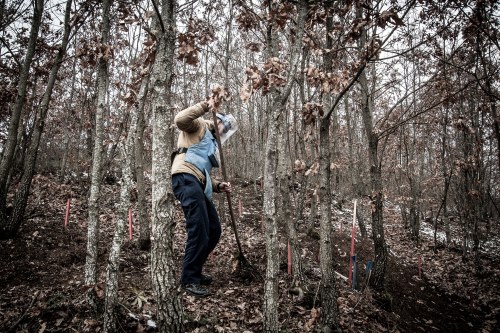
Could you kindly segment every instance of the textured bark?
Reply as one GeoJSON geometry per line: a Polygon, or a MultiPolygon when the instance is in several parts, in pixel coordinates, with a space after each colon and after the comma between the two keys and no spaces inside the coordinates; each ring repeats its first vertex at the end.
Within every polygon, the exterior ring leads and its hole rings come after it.
{"type": "Polygon", "coordinates": [[[30,36],[28,41],[28,45],[24,61],[20,70],[19,82],[17,90],[17,96],[10,119],[7,138],[2,154],[2,158],[0,162],[0,239],[5,239],[14,237],[18,228],[12,223],[12,219],[6,213],[8,186],[9,188],[8,180],[12,170],[14,155],[17,145],[17,137],[19,125],[25,103],[27,91],[27,82],[31,65],[35,52],[36,43],[42,19],[42,15],[44,10],[44,0],[38,0],[34,2],[34,13],[31,25],[30,36]]]}
{"type": "MultiPolygon", "coordinates": [[[[89,213],[88,218],[87,247],[85,269],[85,283],[88,287],[92,287],[96,285],[97,281],[97,262],[98,250],[97,246],[99,234],[99,200],[102,181],[103,140],[104,134],[104,114],[108,103],[107,96],[107,91],[109,78],[108,67],[108,58],[100,57],[98,66],[97,102],[95,116],[95,129],[93,153],[91,176],[90,194],[88,208],[89,213]]],[[[109,40],[110,22],[110,8],[113,0],[103,0],[103,7],[101,29],[101,45],[106,48],[109,40]]],[[[88,297],[87,299],[91,307],[96,307],[95,293],[95,289],[89,288],[88,297]]]]}
{"type": "MultiPolygon", "coordinates": [[[[384,289],[384,281],[388,258],[388,251],[385,239],[383,224],[383,191],[381,173],[381,168],[378,155],[378,150],[379,138],[373,124],[373,95],[370,94],[367,76],[364,70],[360,75],[359,80],[361,91],[361,101],[362,117],[365,131],[368,141],[368,151],[370,167],[371,191],[370,197],[371,201],[372,233],[372,238],[374,245],[375,255],[370,284],[374,289],[380,291],[384,289]]],[[[361,51],[364,48],[367,37],[366,29],[359,40],[359,47],[361,51]]]]}
{"type": "Polygon", "coordinates": [[[319,188],[320,198],[320,266],[322,275],[321,284],[321,321],[324,332],[326,328],[333,331],[338,331],[338,317],[337,294],[337,290],[334,270],[333,249],[333,235],[331,207],[331,189],[330,180],[331,176],[330,165],[330,152],[329,147],[330,135],[329,131],[330,125],[329,118],[321,119],[320,128],[320,156],[319,160],[320,166],[320,184],[319,188]]]}
{"type": "Polygon", "coordinates": [[[132,161],[133,147],[135,139],[137,113],[133,112],[131,116],[131,125],[129,130],[129,134],[125,143],[120,142],[120,150],[122,166],[122,174],[120,194],[120,200],[116,205],[116,221],[113,239],[108,259],[108,263],[106,273],[106,279],[105,302],[103,332],[108,333],[116,332],[118,330],[117,321],[118,294],[119,280],[120,254],[130,203],[130,192],[133,186],[132,181],[132,161]]]}
{"type": "MultiPolygon", "coordinates": [[[[288,239],[292,257],[292,266],[293,284],[303,285],[304,279],[302,268],[302,264],[301,253],[299,245],[295,223],[295,219],[292,218],[292,205],[291,192],[293,191],[293,187],[291,173],[291,165],[288,158],[291,156],[287,153],[289,151],[290,143],[287,139],[288,122],[286,120],[286,116],[284,120],[279,122],[277,145],[279,153],[278,156],[277,173],[278,203],[278,215],[280,220],[286,223],[286,229],[288,233],[288,239]]],[[[286,111],[283,114],[286,115],[286,111]]]]}
{"type": "Polygon", "coordinates": [[[388,250],[385,240],[383,224],[383,192],[380,165],[378,159],[378,138],[373,127],[373,117],[370,104],[368,101],[368,85],[365,72],[360,75],[360,84],[362,88],[362,113],[365,130],[368,138],[368,150],[370,165],[370,170],[371,186],[372,192],[370,197],[371,201],[372,233],[372,239],[374,244],[375,252],[374,266],[372,272],[371,285],[377,290],[383,290],[384,286],[384,280],[388,257],[388,250]]]}
{"type": "MultiPolygon", "coordinates": [[[[265,293],[264,300],[264,332],[279,332],[278,299],[279,247],[277,229],[277,207],[280,203],[277,197],[281,186],[287,187],[288,182],[284,164],[281,171],[277,175],[279,152],[284,153],[278,139],[280,132],[284,133],[285,106],[294,84],[294,78],[299,66],[305,17],[307,12],[306,1],[299,1],[298,5],[297,34],[290,52],[290,64],[285,87],[281,91],[272,86],[271,90],[272,102],[268,111],[270,115],[268,130],[268,138],[265,149],[264,188],[264,201],[263,206],[266,229],[265,231],[267,264],[264,288],[265,293]]],[[[277,51],[275,44],[277,36],[271,23],[267,29],[268,58],[274,57],[277,51]]],[[[289,197],[289,191],[281,191],[286,193],[289,197]]],[[[281,159],[283,165],[286,161],[281,159]]]]}
{"type": "MultiPolygon", "coordinates": [[[[266,256],[267,260],[264,287],[263,322],[263,331],[267,333],[279,333],[278,303],[279,287],[278,281],[279,267],[279,244],[277,228],[277,208],[276,204],[277,196],[277,181],[276,177],[278,154],[278,140],[280,116],[283,110],[281,103],[279,103],[279,93],[275,88],[271,88],[271,94],[273,101],[268,107],[267,111],[270,116],[268,124],[268,131],[267,142],[265,146],[265,156],[263,180],[263,211],[265,227],[266,256]]],[[[275,54],[276,48],[275,42],[276,34],[270,23],[267,28],[267,38],[268,52],[267,56],[270,58],[275,54]]]]}
{"type": "MultiPolygon", "coordinates": [[[[132,170],[134,163],[134,146],[136,142],[138,124],[138,120],[140,109],[132,106],[130,114],[130,124],[127,132],[128,134],[126,140],[119,143],[120,154],[121,158],[122,175],[120,193],[120,200],[116,205],[116,221],[114,234],[112,244],[109,255],[106,273],[106,281],[105,302],[103,331],[106,333],[112,333],[118,331],[117,320],[119,278],[120,257],[121,249],[129,209],[131,209],[130,194],[133,188],[133,177],[132,170]]],[[[141,91],[145,91],[147,87],[147,80],[145,84],[141,85],[141,91]]]]}
{"type": "Polygon", "coordinates": [[[271,110],[272,114],[271,121],[269,125],[268,140],[266,146],[265,152],[264,185],[264,198],[263,205],[265,224],[266,256],[267,260],[265,281],[264,288],[264,332],[275,333],[279,332],[278,307],[278,297],[279,247],[277,230],[276,211],[276,180],[277,146],[278,125],[280,113],[283,111],[278,105],[273,105],[271,110]]]}
{"type": "MultiPolygon", "coordinates": [[[[321,291],[321,323],[323,332],[339,332],[337,296],[337,289],[334,268],[335,266],[333,256],[333,232],[331,198],[332,198],[331,179],[331,171],[330,167],[331,161],[330,134],[331,112],[320,120],[319,137],[319,187],[320,209],[320,267],[322,276],[320,285],[321,291]]],[[[333,28],[333,18],[329,15],[326,20],[326,48],[331,50],[333,43],[329,33],[333,28]]],[[[324,55],[324,68],[326,72],[332,72],[332,54],[329,52],[324,55]]],[[[330,98],[324,95],[323,104],[325,109],[329,109],[331,106],[330,98]]],[[[332,5],[329,2],[326,6],[332,5]]]]}
{"type": "Polygon", "coordinates": [[[151,262],[151,277],[157,305],[157,316],[159,332],[184,332],[183,323],[183,310],[181,305],[178,284],[175,274],[173,235],[175,222],[174,207],[174,196],[171,185],[171,174],[170,156],[173,146],[173,136],[170,127],[172,118],[171,109],[171,89],[174,72],[173,67],[176,32],[175,27],[175,18],[176,0],[162,0],[161,12],[157,12],[161,25],[161,31],[156,35],[157,45],[156,56],[151,76],[153,121],[152,191],[152,239],[151,262]]]}
{"type": "Polygon", "coordinates": [[[147,208],[146,191],[144,177],[144,146],[143,137],[145,125],[144,116],[146,96],[148,91],[150,78],[148,77],[144,78],[138,95],[137,116],[137,134],[135,138],[135,170],[137,182],[137,206],[139,229],[139,237],[138,242],[140,250],[150,250],[151,244],[151,223],[147,208]]]}

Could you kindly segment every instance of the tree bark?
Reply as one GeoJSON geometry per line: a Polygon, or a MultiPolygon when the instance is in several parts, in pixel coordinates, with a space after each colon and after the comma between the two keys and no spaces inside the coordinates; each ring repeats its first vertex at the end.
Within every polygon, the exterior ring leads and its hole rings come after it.
{"type": "Polygon", "coordinates": [[[120,200],[116,205],[116,212],[117,210],[115,229],[109,255],[106,273],[106,279],[105,302],[103,332],[108,333],[118,332],[117,322],[118,295],[119,279],[120,255],[124,232],[130,206],[130,192],[133,187],[132,180],[132,175],[133,155],[137,124],[137,110],[132,112],[129,131],[126,142],[119,142],[122,167],[122,175],[120,193],[120,200]]]}
{"type": "MultiPolygon", "coordinates": [[[[298,69],[299,64],[307,5],[306,0],[301,0],[298,4],[297,35],[290,51],[290,58],[289,69],[285,86],[280,90],[276,87],[271,87],[272,102],[267,110],[270,115],[268,130],[268,138],[265,149],[264,188],[264,201],[263,206],[266,229],[265,231],[266,243],[267,266],[264,287],[265,294],[264,299],[264,333],[279,333],[278,302],[278,284],[279,262],[277,223],[276,217],[280,203],[277,197],[281,186],[288,184],[283,172],[277,175],[278,167],[278,160],[280,151],[278,135],[282,132],[283,119],[286,115],[285,106],[294,84],[294,76],[298,69]]],[[[269,50],[267,55],[269,59],[277,54],[276,41],[277,36],[273,25],[269,24],[267,28],[267,45],[269,50]]],[[[269,15],[273,12],[272,4],[269,5],[269,15]]]]}
{"type": "Polygon", "coordinates": [[[137,192],[137,206],[139,229],[139,234],[138,245],[141,250],[150,250],[151,246],[151,223],[147,208],[146,191],[144,177],[144,143],[143,139],[145,124],[144,114],[145,110],[145,103],[149,85],[150,78],[148,75],[142,82],[138,97],[137,114],[137,134],[135,138],[135,168],[137,192]]]}
{"type": "MultiPolygon", "coordinates": [[[[323,332],[339,332],[339,326],[338,317],[339,313],[337,302],[337,287],[335,278],[333,252],[333,234],[331,198],[332,198],[331,181],[331,171],[330,167],[331,161],[330,137],[331,113],[320,119],[319,128],[319,187],[320,209],[320,265],[322,277],[320,286],[321,292],[321,323],[323,332]]],[[[329,50],[332,48],[333,42],[330,34],[333,30],[333,17],[329,14],[326,19],[326,32],[325,48],[329,50]]],[[[323,67],[326,73],[332,73],[332,56],[331,52],[327,52],[323,57],[323,67]]],[[[326,110],[330,108],[330,97],[325,95],[323,98],[323,106],[326,110]]],[[[327,11],[333,3],[329,1],[325,6],[327,11]]]]}
{"type": "MultiPolygon", "coordinates": [[[[370,284],[375,290],[380,291],[384,289],[384,281],[388,258],[388,251],[385,239],[383,224],[383,192],[381,172],[381,167],[378,155],[378,149],[379,139],[373,124],[373,95],[370,94],[366,72],[364,70],[359,77],[362,97],[361,104],[362,116],[364,127],[368,140],[368,151],[370,167],[371,191],[370,200],[371,198],[372,238],[374,244],[375,256],[371,282],[370,284]]],[[[367,34],[366,30],[363,32],[359,42],[360,51],[362,51],[366,42],[367,34]]]]}
{"type": "Polygon", "coordinates": [[[153,123],[152,182],[152,238],[151,261],[151,276],[157,307],[158,328],[160,332],[184,332],[183,323],[183,310],[181,305],[178,284],[175,274],[173,236],[175,223],[174,206],[175,199],[171,184],[171,174],[170,155],[173,149],[173,139],[172,130],[169,130],[172,119],[171,109],[172,105],[171,91],[174,74],[174,56],[176,32],[175,10],[177,6],[175,0],[161,0],[161,11],[157,8],[157,15],[161,28],[156,37],[157,43],[156,55],[151,76],[153,123]]]}
{"type": "Polygon", "coordinates": [[[278,124],[281,111],[280,104],[272,106],[271,121],[269,125],[268,139],[265,151],[265,163],[263,183],[264,183],[264,197],[263,206],[265,222],[265,234],[267,265],[264,286],[264,332],[269,333],[275,333],[279,332],[278,308],[278,282],[279,264],[278,239],[276,215],[276,167],[278,151],[277,146],[278,124]]]}
{"type": "MultiPolygon", "coordinates": [[[[89,287],[87,295],[87,301],[92,308],[97,308],[95,288],[93,288],[97,283],[97,267],[99,227],[99,201],[102,182],[103,146],[104,128],[104,117],[105,111],[108,105],[107,93],[109,77],[108,68],[108,59],[102,55],[99,60],[98,65],[97,102],[95,116],[95,129],[92,164],[90,194],[89,198],[88,213],[87,247],[85,269],[85,285],[89,287]]],[[[101,28],[101,38],[100,40],[101,48],[105,48],[109,47],[110,20],[110,9],[113,0],[104,0],[103,3],[101,28]]]]}

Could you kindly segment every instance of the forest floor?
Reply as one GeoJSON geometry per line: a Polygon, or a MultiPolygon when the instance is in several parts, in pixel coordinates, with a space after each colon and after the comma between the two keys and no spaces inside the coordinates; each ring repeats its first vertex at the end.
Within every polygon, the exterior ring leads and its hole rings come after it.
{"type": "MultiPolygon", "coordinates": [[[[355,250],[358,260],[359,290],[352,290],[342,278],[338,279],[340,319],[343,332],[500,332],[500,242],[498,225],[494,225],[487,236],[481,243],[480,270],[476,269],[472,255],[464,258],[457,244],[434,251],[433,238],[422,225],[422,243],[418,246],[410,241],[400,222],[400,214],[387,202],[385,209],[385,235],[390,251],[385,284],[386,292],[380,295],[365,287],[365,264],[374,257],[370,237],[360,240],[360,233],[356,234],[355,250]]],[[[17,239],[0,241],[0,332],[99,332],[102,325],[102,317],[91,312],[85,301],[84,270],[86,252],[87,186],[59,183],[50,177],[35,176],[25,220],[17,239]],[[72,197],[69,225],[64,227],[67,197],[72,197]]],[[[263,282],[243,275],[237,265],[235,240],[225,208],[222,238],[214,254],[209,259],[205,271],[215,278],[210,288],[212,295],[202,300],[182,293],[187,332],[262,332],[263,282]]],[[[287,249],[285,236],[280,237],[280,294],[279,317],[282,332],[316,332],[320,314],[318,288],[320,279],[318,238],[307,231],[312,222],[318,231],[319,222],[306,211],[305,220],[297,223],[303,262],[303,268],[309,292],[301,299],[290,293],[291,281],[287,268],[287,249]]],[[[155,306],[150,277],[150,253],[139,250],[136,243],[138,232],[136,227],[131,241],[127,237],[122,250],[119,298],[121,332],[155,332],[155,306]]],[[[249,262],[265,276],[265,241],[262,225],[262,197],[254,184],[235,179],[232,197],[242,247],[249,262]]],[[[99,284],[96,288],[102,291],[106,263],[116,215],[114,204],[119,198],[119,185],[107,185],[103,187],[99,250],[99,284]]],[[[338,207],[334,211],[335,234],[334,238],[336,270],[340,275],[348,276],[353,203],[345,203],[343,209],[338,207]]],[[[175,249],[179,265],[182,258],[185,235],[183,218],[179,209],[175,237],[175,249]]]]}

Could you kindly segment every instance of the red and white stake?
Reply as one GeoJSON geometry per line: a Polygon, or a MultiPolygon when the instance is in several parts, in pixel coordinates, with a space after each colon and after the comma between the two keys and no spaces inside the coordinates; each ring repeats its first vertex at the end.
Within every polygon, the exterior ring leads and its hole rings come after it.
{"type": "Polygon", "coordinates": [[[352,224],[351,235],[351,241],[350,258],[349,271],[348,280],[349,286],[351,285],[352,281],[353,259],[354,253],[355,231],[356,211],[357,200],[354,200],[353,220],[352,224]]]}
{"type": "Polygon", "coordinates": [[[65,222],[64,223],[65,228],[66,228],[69,222],[70,205],[70,203],[71,199],[69,198],[68,197],[66,208],[65,222]]]}

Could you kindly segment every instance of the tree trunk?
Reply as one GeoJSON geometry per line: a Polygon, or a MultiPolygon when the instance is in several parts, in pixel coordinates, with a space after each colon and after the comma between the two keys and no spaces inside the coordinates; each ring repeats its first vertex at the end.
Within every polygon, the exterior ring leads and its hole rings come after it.
{"type": "Polygon", "coordinates": [[[146,191],[144,177],[144,143],[143,139],[145,124],[144,114],[145,110],[145,103],[149,85],[150,78],[149,76],[143,79],[138,96],[137,115],[137,134],[135,138],[135,166],[137,193],[137,206],[139,229],[139,235],[138,244],[140,249],[145,251],[150,250],[151,244],[151,223],[147,208],[146,191]]]}
{"type": "Polygon", "coordinates": [[[279,332],[278,308],[278,282],[279,264],[278,239],[276,215],[276,167],[278,151],[277,146],[278,124],[281,111],[280,104],[271,106],[271,120],[269,125],[268,138],[265,151],[265,163],[263,185],[264,183],[264,197],[263,206],[265,222],[265,231],[267,266],[264,287],[264,332],[269,333],[275,333],[279,332]]]}
{"type": "Polygon", "coordinates": [[[21,118],[27,91],[27,82],[31,65],[35,52],[36,43],[44,9],[44,0],[38,0],[34,2],[34,13],[31,25],[31,29],[25,58],[20,71],[19,83],[17,89],[17,95],[10,120],[9,124],[7,140],[2,153],[2,158],[0,162],[0,239],[6,239],[14,237],[17,229],[6,212],[7,202],[7,194],[9,186],[8,180],[12,170],[14,154],[17,146],[17,135],[19,124],[21,118]]]}
{"type": "MultiPolygon", "coordinates": [[[[322,277],[320,286],[321,292],[321,323],[323,332],[336,332],[340,330],[338,321],[339,311],[337,303],[337,287],[335,278],[333,252],[333,231],[331,201],[332,203],[331,176],[331,171],[330,166],[331,162],[330,135],[331,113],[328,113],[325,117],[321,118],[319,126],[319,177],[320,219],[320,265],[322,277]]],[[[333,18],[329,14],[326,19],[326,49],[332,49],[333,42],[330,34],[333,30],[333,18]]],[[[323,65],[325,72],[332,72],[332,56],[331,52],[327,52],[323,58],[323,65]]],[[[323,96],[323,108],[330,109],[331,105],[329,96],[323,96]]],[[[332,3],[330,2],[325,5],[327,11],[332,3]]]]}
{"type": "Polygon", "coordinates": [[[292,257],[292,269],[293,283],[302,287],[304,280],[302,269],[302,263],[300,250],[295,223],[295,219],[292,218],[291,209],[291,191],[293,191],[293,187],[291,175],[291,166],[287,165],[289,154],[285,153],[290,145],[286,138],[286,132],[289,125],[284,121],[282,121],[279,127],[279,131],[277,143],[279,154],[278,153],[277,176],[277,183],[279,196],[278,209],[280,220],[286,223],[286,228],[288,235],[288,240],[292,257]]]}
{"type": "Polygon", "coordinates": [[[118,296],[120,259],[121,247],[126,223],[130,206],[130,192],[133,187],[132,178],[133,152],[137,126],[137,110],[132,112],[129,131],[126,142],[119,143],[122,163],[122,175],[120,193],[120,200],[116,205],[116,212],[117,210],[115,229],[111,247],[109,255],[106,273],[106,279],[105,302],[103,332],[108,333],[112,333],[118,331],[117,320],[118,296]]]}
{"type": "MultiPolygon", "coordinates": [[[[280,116],[283,114],[283,107],[279,101],[279,93],[273,86],[271,90],[272,102],[268,104],[267,110],[269,117],[267,131],[267,142],[265,146],[264,160],[263,189],[263,210],[265,230],[266,258],[266,272],[264,284],[263,327],[264,333],[278,333],[280,329],[279,324],[278,309],[279,305],[278,301],[279,289],[278,279],[279,269],[279,247],[277,217],[277,181],[276,177],[278,156],[278,140],[280,116]]],[[[274,28],[270,22],[267,27],[267,41],[268,52],[267,57],[270,58],[276,54],[276,33],[274,28]]],[[[271,13],[273,4],[268,4],[269,8],[268,15],[271,13]]]]}
{"type": "MultiPolygon", "coordinates": [[[[97,102],[95,116],[95,129],[91,177],[90,194],[88,208],[88,215],[87,247],[85,269],[85,285],[89,287],[87,295],[87,300],[90,306],[95,309],[97,306],[96,291],[93,287],[97,284],[97,267],[99,227],[99,202],[102,179],[103,139],[104,135],[104,114],[108,104],[107,93],[109,77],[108,68],[108,58],[102,57],[98,61],[97,92],[97,102]]],[[[101,47],[109,47],[110,17],[110,8],[113,0],[103,0],[103,6],[101,28],[101,47]]]]}
{"type": "MultiPolygon", "coordinates": [[[[77,60],[76,56],[73,60],[72,69],[72,73],[74,73],[71,80],[71,86],[69,99],[66,103],[66,114],[67,114],[66,118],[69,123],[74,120],[69,117],[74,117],[73,108],[73,103],[75,91],[75,83],[77,75],[76,74],[76,66],[77,60]]],[[[64,181],[69,153],[70,151],[69,147],[71,146],[71,133],[73,133],[69,130],[65,132],[64,141],[64,149],[63,156],[61,160],[60,168],[59,173],[59,177],[61,181],[64,181]]]]}
{"type": "Polygon", "coordinates": [[[175,11],[177,6],[175,0],[161,0],[161,9],[157,10],[158,19],[160,24],[156,38],[157,42],[156,54],[151,76],[152,95],[151,97],[153,116],[152,180],[152,224],[151,277],[156,301],[159,332],[184,332],[183,321],[183,310],[181,304],[177,279],[175,273],[173,238],[175,222],[174,197],[171,184],[171,174],[170,155],[173,149],[173,139],[172,130],[169,130],[172,119],[171,109],[172,105],[171,91],[174,74],[174,58],[176,31],[175,11]]]}
{"type": "MultiPolygon", "coordinates": [[[[286,115],[285,106],[290,95],[294,82],[294,76],[298,69],[300,58],[305,19],[307,12],[307,2],[303,0],[298,3],[297,33],[290,51],[290,64],[285,86],[279,90],[275,87],[271,87],[272,102],[267,110],[270,117],[268,129],[268,137],[265,150],[264,187],[264,201],[263,206],[266,229],[265,231],[266,243],[267,266],[264,287],[265,294],[264,299],[264,333],[279,333],[278,302],[278,296],[279,250],[276,215],[281,203],[277,198],[281,186],[287,186],[288,181],[284,175],[284,158],[281,173],[277,174],[279,153],[285,151],[280,150],[278,137],[283,130],[286,115]]],[[[274,57],[277,53],[276,41],[277,35],[273,25],[269,24],[267,28],[267,36],[268,58],[274,57]]],[[[271,13],[273,4],[269,4],[269,14],[271,13]]]]}
{"type": "MultiPolygon", "coordinates": [[[[371,190],[371,197],[372,237],[374,245],[375,255],[374,264],[372,272],[371,286],[376,290],[380,291],[384,289],[384,282],[388,256],[388,250],[385,240],[383,224],[383,192],[381,172],[381,168],[378,155],[378,147],[379,139],[373,124],[373,101],[372,103],[373,95],[370,94],[367,77],[364,70],[360,76],[359,80],[361,88],[362,99],[361,103],[362,115],[365,130],[368,140],[368,149],[370,168],[371,190]]],[[[364,31],[358,45],[362,51],[366,42],[366,31],[364,31]]]]}
{"type": "Polygon", "coordinates": [[[333,249],[333,234],[331,210],[330,159],[329,140],[330,142],[330,125],[329,118],[322,118],[320,125],[320,184],[319,188],[320,194],[320,213],[321,217],[320,224],[320,266],[322,275],[321,284],[321,313],[322,331],[326,333],[326,330],[335,332],[339,331],[337,296],[337,289],[334,270],[333,249]]]}

